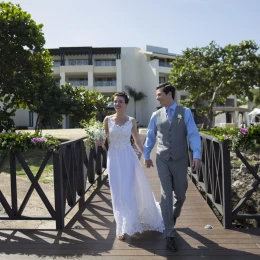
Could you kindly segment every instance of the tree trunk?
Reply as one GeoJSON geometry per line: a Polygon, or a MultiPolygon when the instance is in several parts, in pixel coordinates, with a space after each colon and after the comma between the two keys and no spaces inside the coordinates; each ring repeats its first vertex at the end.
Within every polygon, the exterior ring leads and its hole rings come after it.
{"type": "Polygon", "coordinates": [[[136,120],[136,101],[134,101],[134,117],[136,120]]]}
{"type": "Polygon", "coordinates": [[[38,114],[35,126],[35,131],[42,131],[41,116],[38,114]]]}

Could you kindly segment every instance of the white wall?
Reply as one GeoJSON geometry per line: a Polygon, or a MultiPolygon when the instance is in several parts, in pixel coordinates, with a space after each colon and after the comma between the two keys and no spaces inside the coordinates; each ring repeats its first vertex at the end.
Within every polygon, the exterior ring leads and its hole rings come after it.
{"type": "MultiPolygon", "coordinates": [[[[13,118],[15,125],[16,126],[29,126],[29,112],[28,110],[18,109],[16,112],[15,116],[13,118]]],[[[34,114],[34,116],[34,122],[36,119],[34,114]]]]}

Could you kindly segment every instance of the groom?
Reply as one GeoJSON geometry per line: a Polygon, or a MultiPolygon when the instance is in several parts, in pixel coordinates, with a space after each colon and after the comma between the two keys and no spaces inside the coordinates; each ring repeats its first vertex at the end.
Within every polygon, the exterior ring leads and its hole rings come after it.
{"type": "Polygon", "coordinates": [[[156,156],[156,163],[161,185],[161,202],[160,204],[165,227],[166,241],[166,245],[171,251],[178,251],[175,239],[175,223],[181,212],[182,207],[186,197],[186,191],[188,186],[187,175],[188,160],[187,155],[187,139],[193,152],[193,171],[198,170],[200,162],[201,144],[201,139],[192,115],[190,109],[179,106],[174,102],[175,94],[175,89],[169,82],[158,85],[156,89],[156,97],[162,108],[153,113],[148,126],[147,135],[144,147],[144,152],[145,166],[148,168],[153,167],[153,162],[150,158],[150,154],[156,142],[156,135],[158,138],[158,142],[156,156]],[[175,195],[175,201],[173,206],[173,190],[175,195]]]}

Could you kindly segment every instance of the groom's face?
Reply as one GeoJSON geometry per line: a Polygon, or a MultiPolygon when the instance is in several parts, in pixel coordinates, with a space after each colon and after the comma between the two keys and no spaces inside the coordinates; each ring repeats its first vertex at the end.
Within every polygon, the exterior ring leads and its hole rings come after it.
{"type": "Polygon", "coordinates": [[[167,94],[166,95],[164,91],[163,93],[163,89],[161,88],[157,90],[156,93],[156,98],[160,104],[160,106],[168,106],[170,97],[171,96],[171,92],[170,92],[167,94]]]}

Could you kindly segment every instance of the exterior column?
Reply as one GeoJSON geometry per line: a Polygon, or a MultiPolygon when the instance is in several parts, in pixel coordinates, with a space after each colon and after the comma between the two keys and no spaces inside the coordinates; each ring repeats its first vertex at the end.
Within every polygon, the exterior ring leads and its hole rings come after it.
{"type": "Polygon", "coordinates": [[[116,61],[116,86],[117,92],[121,92],[122,90],[122,72],[121,61],[122,60],[118,59],[116,61]]]}
{"type": "Polygon", "coordinates": [[[60,78],[61,76],[60,82],[60,86],[65,84],[66,80],[66,76],[65,72],[60,72],[60,78]]]}
{"type": "MultiPolygon", "coordinates": [[[[60,86],[63,85],[65,85],[66,79],[66,73],[64,72],[60,72],[60,78],[61,76],[60,82],[60,86]]],[[[62,129],[66,129],[67,128],[66,126],[67,122],[66,119],[66,115],[62,115],[62,129]]]]}
{"type": "Polygon", "coordinates": [[[67,120],[66,115],[62,115],[62,129],[66,129],[67,127],[67,120]]]}
{"type": "Polygon", "coordinates": [[[93,71],[88,71],[88,89],[93,91],[94,89],[94,75],[93,71]]]}

